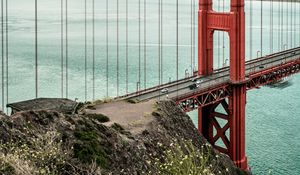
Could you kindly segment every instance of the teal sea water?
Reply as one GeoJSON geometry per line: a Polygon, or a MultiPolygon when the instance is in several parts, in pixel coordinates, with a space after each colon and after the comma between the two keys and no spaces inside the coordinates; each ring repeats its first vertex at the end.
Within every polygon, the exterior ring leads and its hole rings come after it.
{"type": "MultiPolygon", "coordinates": [[[[265,87],[248,92],[247,103],[247,153],[250,165],[255,174],[266,174],[270,171],[275,175],[300,175],[300,74],[290,78],[290,86],[283,89],[265,87]]],[[[34,98],[34,4],[34,0],[9,0],[9,102],[17,101],[34,98]]],[[[261,51],[260,38],[260,2],[253,1],[252,51],[250,48],[250,8],[250,2],[246,1],[247,41],[246,59],[249,60],[256,57],[259,50],[263,55],[270,54],[270,41],[273,41],[273,52],[279,51],[284,48],[292,48],[300,45],[300,5],[296,3],[284,3],[283,27],[282,38],[279,34],[280,28],[278,24],[280,5],[277,1],[273,3],[274,12],[272,29],[270,25],[270,2],[263,2],[263,46],[261,51]],[[294,13],[295,20],[290,20],[290,13],[291,7],[295,8],[294,13]],[[292,21],[296,24],[296,28],[289,27],[292,21]],[[272,40],[269,37],[273,30],[272,40]],[[281,37],[283,41],[279,43],[281,37]]],[[[39,48],[39,97],[61,97],[61,88],[60,17],[60,0],[39,0],[39,48]]],[[[69,0],[69,98],[84,101],[84,1],[74,0],[69,0]]],[[[175,1],[164,0],[163,5],[163,82],[176,79],[176,10],[175,1]]],[[[106,94],[106,45],[105,41],[106,35],[106,0],[95,1],[96,23],[95,50],[95,85],[96,98],[104,98],[106,94]]],[[[146,77],[147,77],[146,86],[150,87],[159,83],[158,72],[158,1],[148,1],[147,6],[147,28],[146,36],[147,40],[146,61],[147,66],[146,77]]],[[[185,77],[186,69],[191,73],[191,60],[196,60],[197,51],[192,55],[191,50],[191,31],[194,26],[197,32],[197,25],[191,25],[191,1],[180,0],[179,17],[179,78],[185,77]]],[[[138,25],[138,0],[129,0],[129,92],[136,91],[136,83],[139,78],[138,70],[139,50],[138,25]]],[[[108,94],[112,97],[117,95],[116,36],[116,0],[109,0],[109,90],[108,94]]],[[[120,67],[120,94],[124,94],[126,85],[125,80],[125,1],[120,1],[120,67]]],[[[215,33],[215,68],[221,67],[228,64],[228,38],[226,33],[223,48],[223,33],[215,33]]],[[[92,27],[91,0],[87,0],[88,4],[88,58],[88,69],[87,73],[88,85],[88,100],[92,99],[92,27]]],[[[144,36],[144,18],[141,16],[141,46],[141,83],[144,82],[144,52],[143,48],[144,36]]],[[[214,10],[223,10],[222,6],[217,6],[219,2],[215,0],[214,10]]],[[[197,123],[196,113],[191,112],[190,116],[197,123]]],[[[228,3],[226,1],[224,10],[228,11],[228,3]]],[[[142,16],[144,9],[142,4],[142,16]]],[[[146,87],[143,83],[140,87],[146,87]]]]}

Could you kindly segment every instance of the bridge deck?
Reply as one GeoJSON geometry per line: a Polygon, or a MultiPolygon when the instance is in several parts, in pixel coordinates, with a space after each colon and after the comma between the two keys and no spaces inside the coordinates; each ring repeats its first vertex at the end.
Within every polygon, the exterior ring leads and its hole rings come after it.
{"type": "MultiPolygon", "coordinates": [[[[225,67],[220,69],[215,70],[213,74],[208,76],[203,77],[199,77],[195,76],[187,78],[174,82],[170,82],[170,83],[148,89],[120,97],[118,98],[125,99],[130,99],[138,101],[150,100],[156,98],[160,99],[173,98],[187,94],[204,91],[210,89],[221,86],[223,84],[230,84],[229,67],[225,67]],[[191,84],[192,85],[196,83],[191,80],[196,79],[201,81],[200,86],[194,89],[190,89],[191,84]],[[163,89],[168,89],[167,93],[162,92],[163,89]]],[[[300,60],[300,47],[291,49],[263,57],[252,60],[246,62],[246,77],[262,72],[267,71],[275,67],[279,67],[281,65],[291,62],[300,60]]]]}

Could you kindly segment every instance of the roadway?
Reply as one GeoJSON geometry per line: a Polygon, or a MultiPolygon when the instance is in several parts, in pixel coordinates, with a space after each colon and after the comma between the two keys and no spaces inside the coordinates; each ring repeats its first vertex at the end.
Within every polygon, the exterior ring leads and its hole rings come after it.
{"type": "MultiPolygon", "coordinates": [[[[155,87],[119,97],[118,99],[123,99],[127,100],[129,99],[135,101],[143,101],[152,99],[156,98],[161,100],[166,99],[174,98],[180,95],[191,93],[194,91],[199,91],[204,90],[210,88],[216,87],[222,84],[230,83],[229,71],[229,67],[225,67],[223,68],[214,70],[213,74],[203,77],[194,76],[183,79],[175,82],[171,82],[166,84],[155,87]],[[200,86],[194,89],[190,89],[190,86],[194,84],[193,79],[196,79],[202,82],[201,83],[200,86]],[[162,93],[163,88],[169,91],[166,93],[162,93]]],[[[300,47],[288,50],[277,53],[263,57],[251,60],[246,62],[246,77],[252,74],[275,67],[282,64],[289,62],[294,61],[300,58],[300,47]]]]}

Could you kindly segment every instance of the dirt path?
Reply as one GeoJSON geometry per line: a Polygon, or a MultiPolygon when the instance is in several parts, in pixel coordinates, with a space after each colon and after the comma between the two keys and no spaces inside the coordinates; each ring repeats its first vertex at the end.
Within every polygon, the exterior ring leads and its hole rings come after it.
{"type": "Polygon", "coordinates": [[[150,122],[153,121],[153,116],[151,115],[155,108],[156,101],[155,100],[152,100],[148,101],[134,104],[126,102],[127,101],[119,101],[107,103],[95,106],[95,110],[87,110],[88,113],[91,113],[102,114],[110,118],[110,122],[104,123],[106,126],[110,126],[114,123],[118,123],[126,129],[130,130],[132,134],[137,134],[145,130],[150,122]]]}

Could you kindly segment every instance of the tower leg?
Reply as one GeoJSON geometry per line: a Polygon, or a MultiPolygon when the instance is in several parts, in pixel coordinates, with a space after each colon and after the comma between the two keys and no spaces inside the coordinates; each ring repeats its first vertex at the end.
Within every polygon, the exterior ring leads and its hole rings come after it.
{"type": "Polygon", "coordinates": [[[231,112],[230,125],[230,145],[229,154],[231,158],[239,168],[246,170],[248,167],[248,165],[245,150],[245,117],[246,95],[246,86],[244,85],[238,85],[234,87],[233,88],[233,93],[229,100],[229,107],[231,112]]]}

